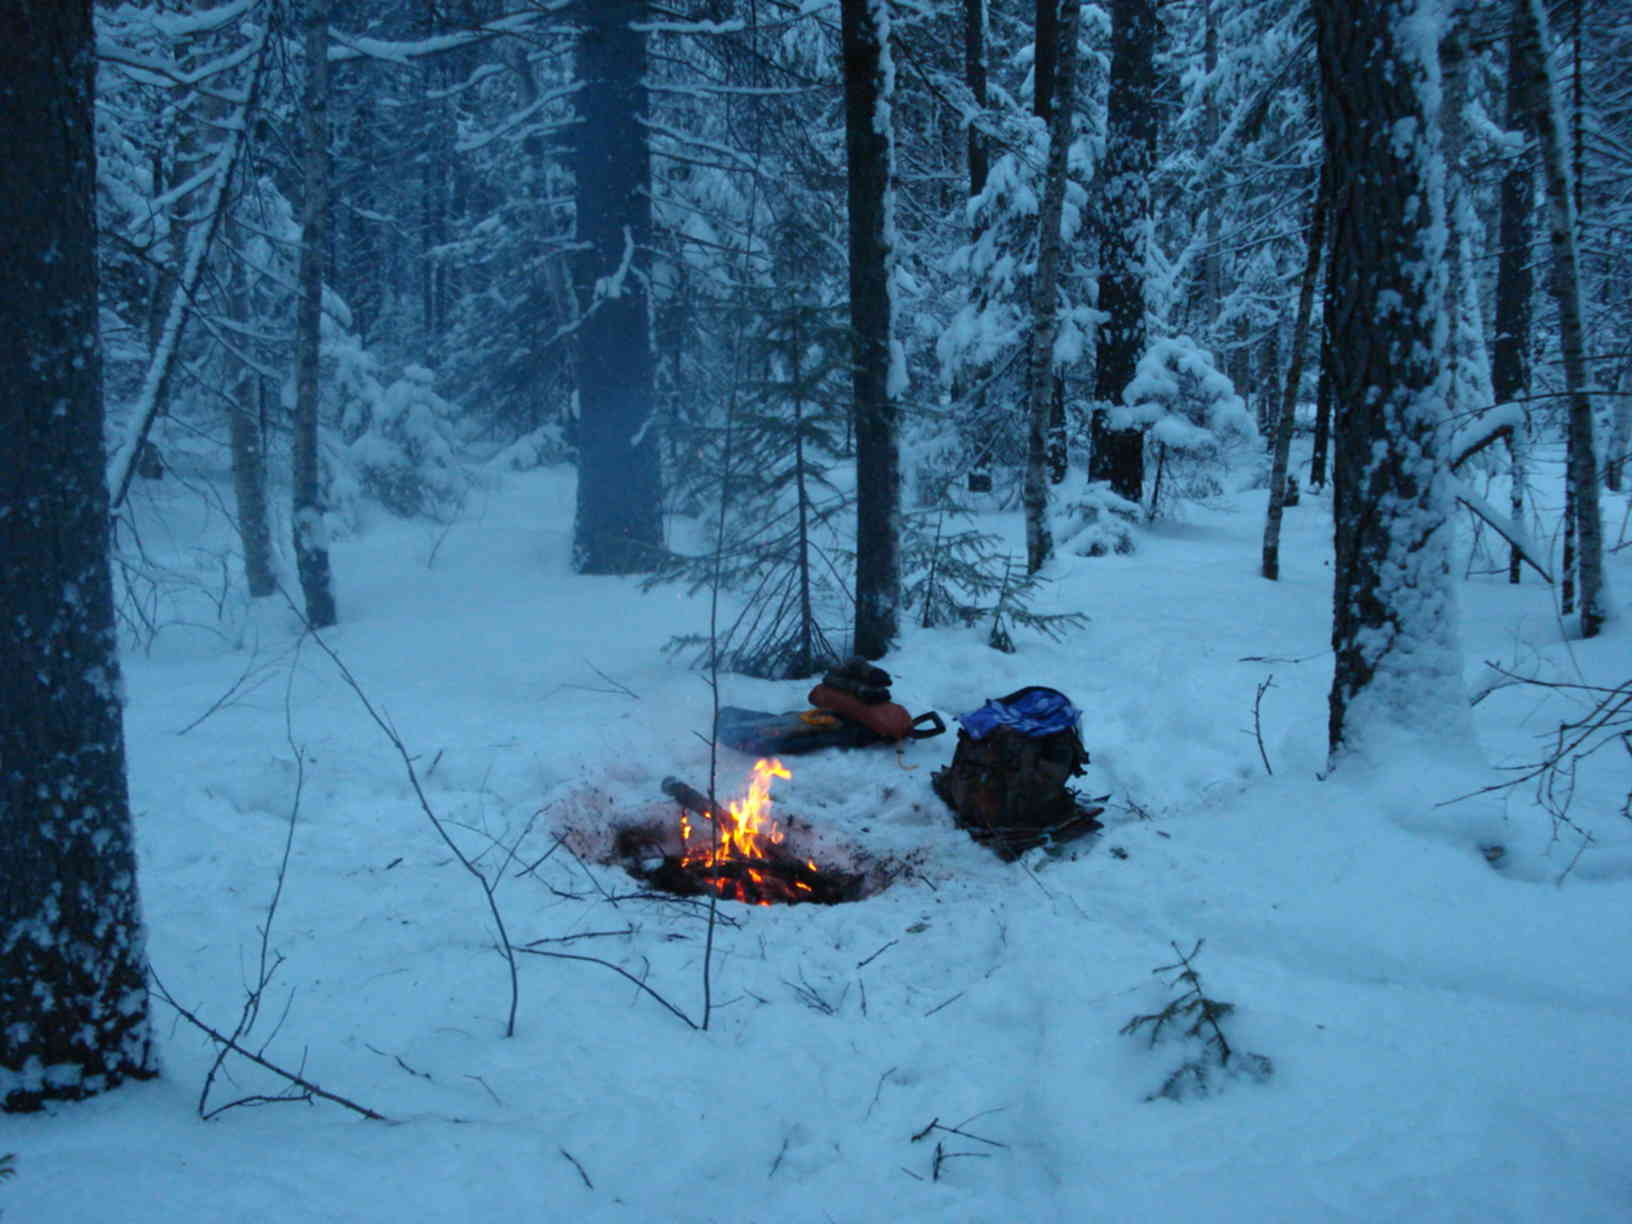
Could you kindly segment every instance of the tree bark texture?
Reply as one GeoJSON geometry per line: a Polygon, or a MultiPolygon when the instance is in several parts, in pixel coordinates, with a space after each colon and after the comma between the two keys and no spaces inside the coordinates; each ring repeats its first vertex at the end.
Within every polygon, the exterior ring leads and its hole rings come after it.
{"type": "Polygon", "coordinates": [[[1061,0],[1058,13],[1059,50],[1054,62],[1054,88],[1049,151],[1043,195],[1039,211],[1039,255],[1034,287],[1034,302],[1028,380],[1028,453],[1023,495],[1026,526],[1028,573],[1036,574],[1052,558],[1053,544],[1048,518],[1054,416],[1057,376],[1054,363],[1054,347],[1059,325],[1059,270],[1062,244],[1061,229],[1070,145],[1072,137],[1077,33],[1080,16],[1080,0],[1061,0]]]}
{"type": "Polygon", "coordinates": [[[857,459],[856,617],[853,649],[866,658],[882,658],[897,636],[900,598],[900,493],[898,411],[889,387],[893,340],[891,179],[894,168],[889,106],[893,77],[888,51],[888,10],[884,0],[841,0],[841,40],[845,93],[849,236],[850,311],[853,334],[853,406],[857,459]]]}
{"type": "Polygon", "coordinates": [[[1333,617],[1334,678],[1329,698],[1329,744],[1335,763],[1345,751],[1378,752],[1388,737],[1471,742],[1450,563],[1452,487],[1447,458],[1442,454],[1444,351],[1443,201],[1436,116],[1427,111],[1424,90],[1430,67],[1406,25],[1416,8],[1414,0],[1315,0],[1314,9],[1323,93],[1323,130],[1332,190],[1331,339],[1337,437],[1333,481],[1335,551],[1333,617]]]}
{"type": "MultiPolygon", "coordinates": [[[[277,591],[267,493],[267,465],[260,409],[261,378],[234,348],[223,348],[222,359],[228,407],[229,438],[238,535],[240,540],[247,591],[254,598],[268,597],[277,591]]],[[[251,290],[244,261],[232,258],[221,271],[225,292],[226,316],[247,336],[251,331],[251,290]]],[[[237,250],[241,245],[232,222],[228,220],[228,245],[237,250]]],[[[234,343],[248,343],[242,337],[234,343]]]]}
{"type": "Polygon", "coordinates": [[[330,0],[305,0],[304,40],[305,78],[303,91],[304,191],[298,273],[300,291],[296,322],[296,365],[292,481],[292,540],[307,622],[313,629],[335,625],[337,616],[322,496],[319,450],[321,324],[325,254],[327,247],[329,180],[330,172],[328,118],[329,71],[327,59],[330,0]]]}
{"type": "Polygon", "coordinates": [[[13,1113],[95,1094],[129,1079],[156,1075],[149,1033],[147,972],[125,772],[120,676],[109,565],[109,495],[105,480],[94,202],[93,36],[90,0],[30,0],[10,6],[6,38],[0,48],[0,227],[8,251],[0,287],[5,446],[0,446],[0,885],[0,1109],[13,1113]]]}
{"type": "Polygon", "coordinates": [[[1111,0],[1111,51],[1106,149],[1102,172],[1099,308],[1108,317],[1099,329],[1094,399],[1102,406],[1093,410],[1090,477],[1109,480],[1113,491],[1130,501],[1141,501],[1144,475],[1143,430],[1111,427],[1107,405],[1121,405],[1123,392],[1132,381],[1146,342],[1145,278],[1151,216],[1150,182],[1154,168],[1155,118],[1154,112],[1156,15],[1154,0],[1111,0]]]}
{"type": "Polygon", "coordinates": [[[579,469],[573,559],[578,572],[597,574],[641,573],[653,569],[663,550],[662,494],[657,425],[656,363],[648,309],[650,253],[652,244],[651,153],[643,122],[648,110],[646,34],[634,26],[650,16],[647,0],[605,0],[585,8],[586,23],[578,39],[579,123],[574,129],[579,295],[584,304],[577,351],[579,469]]]}
{"type": "Polygon", "coordinates": [[[1316,390],[1316,411],[1309,480],[1310,488],[1324,488],[1327,482],[1328,459],[1331,430],[1332,405],[1331,360],[1330,344],[1327,323],[1333,309],[1328,291],[1323,307],[1323,314],[1320,330],[1320,364],[1316,390]]]}
{"type": "Polygon", "coordinates": [[[1279,544],[1297,399],[1300,388],[1320,267],[1325,248],[1329,190],[1329,174],[1323,164],[1312,209],[1306,260],[1292,340],[1292,352],[1279,415],[1276,421],[1267,517],[1262,552],[1262,577],[1272,581],[1279,579],[1279,544]]]}
{"type": "MultiPolygon", "coordinates": [[[[975,106],[983,111],[987,104],[988,88],[988,74],[986,54],[986,0],[964,0],[964,57],[965,81],[975,106]]],[[[967,153],[970,198],[978,196],[985,188],[989,175],[990,156],[986,136],[975,123],[969,124],[967,153]]]]}
{"type": "MultiPolygon", "coordinates": [[[[1528,396],[1533,283],[1530,259],[1534,164],[1528,148],[1513,158],[1501,178],[1499,194],[1499,247],[1495,291],[1495,314],[1491,377],[1494,400],[1498,405],[1523,400],[1528,396]]],[[[1505,94],[1506,126],[1509,130],[1526,130],[1524,64],[1518,23],[1511,23],[1508,36],[1508,69],[1505,94]]],[[[1509,437],[1511,510],[1515,523],[1522,518],[1527,479],[1524,430],[1517,427],[1509,437]]],[[[1509,583],[1520,583],[1523,553],[1514,546],[1509,554],[1509,583]]]]}
{"type": "Polygon", "coordinates": [[[1610,605],[1603,570],[1603,530],[1591,400],[1587,390],[1584,328],[1577,252],[1576,207],[1570,191],[1564,128],[1555,105],[1545,10],[1538,0],[1514,0],[1514,14],[1527,110],[1535,126],[1548,205],[1549,238],[1552,256],[1552,286],[1559,313],[1561,347],[1568,400],[1568,492],[1573,501],[1572,521],[1576,537],[1580,632],[1585,639],[1598,635],[1608,617],[1610,605]]]}

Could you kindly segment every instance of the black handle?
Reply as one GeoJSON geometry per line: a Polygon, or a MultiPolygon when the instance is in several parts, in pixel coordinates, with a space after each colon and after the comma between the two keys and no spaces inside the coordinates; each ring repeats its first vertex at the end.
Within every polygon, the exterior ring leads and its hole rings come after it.
{"type": "Polygon", "coordinates": [[[912,729],[909,733],[910,738],[917,739],[928,738],[946,732],[946,726],[937,712],[930,711],[919,716],[912,721],[912,729]],[[931,724],[926,728],[920,728],[920,724],[927,723],[931,724]]]}

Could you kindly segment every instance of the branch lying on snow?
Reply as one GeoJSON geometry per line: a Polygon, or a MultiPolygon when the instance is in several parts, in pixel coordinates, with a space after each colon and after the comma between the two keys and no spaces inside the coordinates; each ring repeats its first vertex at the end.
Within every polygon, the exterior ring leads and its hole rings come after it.
{"type": "Polygon", "coordinates": [[[155,973],[150,973],[153,985],[160,998],[177,1012],[180,1016],[227,1050],[240,1056],[287,1081],[297,1092],[282,1096],[251,1096],[230,1103],[203,1115],[207,1119],[235,1106],[290,1101],[309,1101],[315,1098],[331,1102],[371,1120],[390,1121],[387,1117],[367,1107],[326,1090],[297,1073],[289,1071],[271,1062],[255,1051],[246,1048],[230,1037],[213,1028],[188,1009],[176,1001],[155,973]]]}
{"type": "MultiPolygon", "coordinates": [[[[1509,768],[1515,776],[1446,801],[1436,806],[1444,806],[1481,795],[1508,791],[1534,781],[1536,787],[1536,802],[1550,814],[1556,826],[1568,827],[1583,838],[1583,850],[1593,837],[1569,817],[1579,766],[1602,749],[1618,743],[1632,758],[1632,678],[1612,687],[1565,681],[1549,681],[1515,672],[1488,660],[1485,666],[1504,682],[1491,688],[1520,685],[1553,690],[1591,704],[1589,709],[1576,719],[1560,721],[1540,759],[1509,768]]],[[[1619,814],[1632,820],[1632,791],[1628,792],[1619,814]]]]}

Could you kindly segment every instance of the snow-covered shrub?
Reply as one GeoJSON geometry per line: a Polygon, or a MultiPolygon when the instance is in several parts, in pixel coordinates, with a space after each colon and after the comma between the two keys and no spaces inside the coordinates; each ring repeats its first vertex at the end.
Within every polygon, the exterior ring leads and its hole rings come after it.
{"type": "Polygon", "coordinates": [[[1216,368],[1211,354],[1186,336],[1154,340],[1140,360],[1134,378],[1123,394],[1125,407],[1112,411],[1111,427],[1149,426],[1148,440],[1180,451],[1211,452],[1230,439],[1249,441],[1258,438],[1256,423],[1228,377],[1216,368]]]}
{"type": "Polygon", "coordinates": [[[410,365],[372,404],[364,397],[349,400],[341,424],[363,488],[391,512],[405,517],[426,516],[443,522],[453,516],[462,504],[471,483],[454,450],[451,406],[433,391],[433,375],[422,366],[410,365]]]}
{"type": "Polygon", "coordinates": [[[1251,413],[1229,378],[1216,367],[1211,354],[1185,335],[1154,340],[1139,361],[1134,378],[1123,393],[1124,405],[1111,412],[1111,427],[1145,426],[1147,445],[1155,450],[1156,477],[1151,488],[1151,511],[1154,515],[1165,497],[1203,498],[1222,492],[1225,452],[1234,445],[1257,442],[1259,434],[1251,413]]]}
{"type": "Polygon", "coordinates": [[[1132,528],[1142,515],[1141,506],[1112,492],[1107,482],[1094,482],[1087,485],[1080,495],[1063,503],[1056,515],[1053,527],[1057,548],[1075,555],[1090,557],[1134,552],[1135,544],[1132,528]]]}

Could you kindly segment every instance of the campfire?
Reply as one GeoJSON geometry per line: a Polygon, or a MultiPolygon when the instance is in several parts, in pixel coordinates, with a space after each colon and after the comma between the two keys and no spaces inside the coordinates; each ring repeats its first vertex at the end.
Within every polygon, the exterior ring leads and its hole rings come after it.
{"type": "Polygon", "coordinates": [[[636,827],[622,831],[616,851],[629,872],[654,887],[682,895],[706,895],[712,891],[725,899],[763,906],[812,902],[831,904],[859,899],[867,891],[865,875],[820,867],[808,854],[795,853],[784,824],[772,816],[771,787],[773,779],[790,779],[792,773],[777,759],[760,759],[754,766],[745,795],[717,810],[703,793],[675,778],[664,779],[661,790],[679,805],[677,825],[666,828],[636,827]]]}

